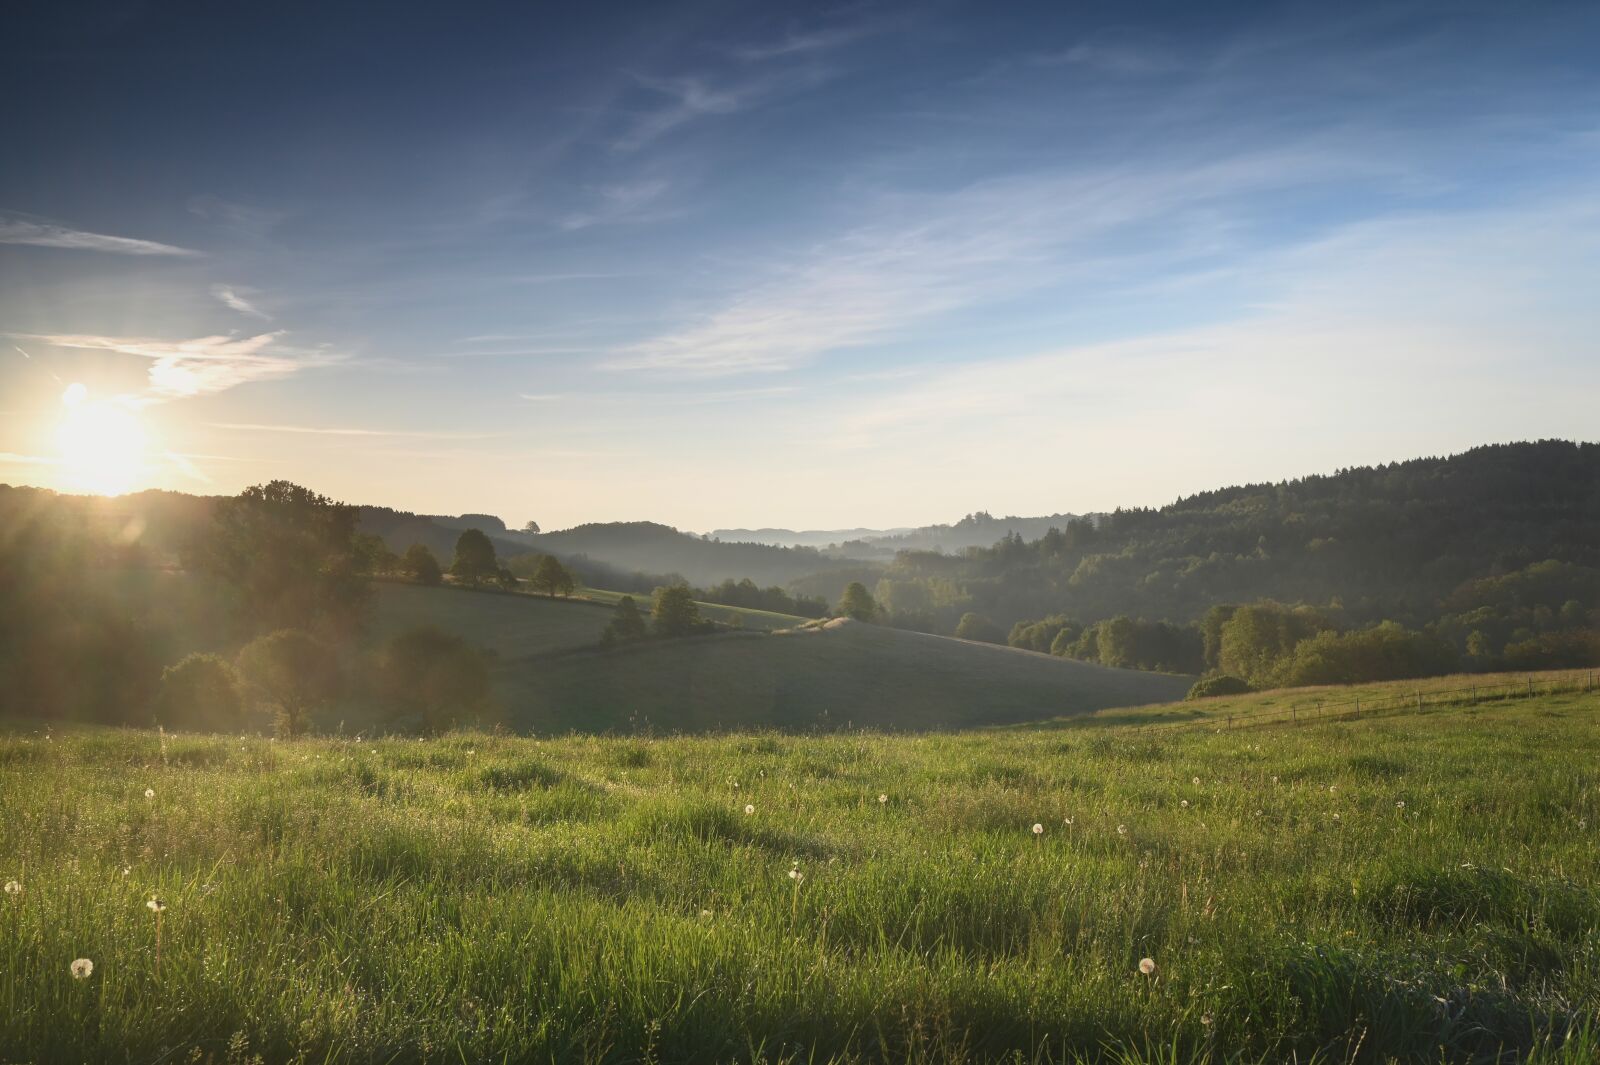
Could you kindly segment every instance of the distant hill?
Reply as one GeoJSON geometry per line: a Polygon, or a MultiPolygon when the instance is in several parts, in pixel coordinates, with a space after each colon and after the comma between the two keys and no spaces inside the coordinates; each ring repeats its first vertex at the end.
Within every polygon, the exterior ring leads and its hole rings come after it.
{"type": "Polygon", "coordinates": [[[1061,528],[1077,516],[1063,513],[1037,517],[997,517],[982,511],[969,514],[956,523],[881,530],[859,528],[838,530],[740,529],[716,530],[711,534],[714,538],[816,548],[837,559],[888,560],[901,550],[927,550],[956,554],[970,547],[988,547],[1006,536],[1020,536],[1026,539],[1036,539],[1052,528],[1061,528]]]}
{"type": "Polygon", "coordinates": [[[694,585],[711,585],[728,578],[749,578],[761,585],[778,585],[837,566],[836,561],[811,548],[778,547],[768,544],[718,541],[689,534],[662,524],[644,521],[589,524],[524,538],[528,548],[566,558],[591,560],[624,571],[680,575],[694,585]]]}

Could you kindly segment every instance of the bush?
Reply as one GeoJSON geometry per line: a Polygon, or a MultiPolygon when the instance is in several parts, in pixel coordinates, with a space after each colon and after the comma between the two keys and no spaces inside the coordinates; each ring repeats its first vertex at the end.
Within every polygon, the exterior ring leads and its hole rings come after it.
{"type": "Polygon", "coordinates": [[[1202,678],[1191,687],[1185,698],[1191,700],[1214,697],[1244,694],[1253,690],[1250,684],[1241,678],[1228,674],[1216,674],[1202,678]]]}
{"type": "Polygon", "coordinates": [[[168,728],[182,728],[200,731],[235,731],[243,725],[243,706],[236,672],[230,663],[215,654],[194,653],[164,670],[156,703],[157,722],[168,728]]]}

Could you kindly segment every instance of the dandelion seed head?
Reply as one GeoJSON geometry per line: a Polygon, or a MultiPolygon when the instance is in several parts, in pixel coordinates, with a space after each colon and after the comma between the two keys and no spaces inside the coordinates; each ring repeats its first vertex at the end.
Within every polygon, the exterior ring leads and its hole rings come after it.
{"type": "Polygon", "coordinates": [[[20,895],[23,890],[22,885],[17,880],[8,880],[4,886],[4,890],[7,895],[13,896],[20,895]]]}
{"type": "Polygon", "coordinates": [[[1151,976],[1155,974],[1157,966],[1152,958],[1145,957],[1138,963],[1138,968],[1141,973],[1147,976],[1151,976]]]}
{"type": "Polygon", "coordinates": [[[70,966],[71,975],[78,980],[86,979],[93,974],[94,964],[89,958],[78,958],[73,961],[70,966]]]}
{"type": "Polygon", "coordinates": [[[1043,834],[1044,830],[1044,826],[1040,823],[1035,823],[1032,827],[1032,833],[1037,836],[1043,834]]]}
{"type": "Polygon", "coordinates": [[[1185,799],[1186,800],[1181,800],[1180,804],[1181,808],[1189,808],[1189,801],[1185,799]]]}
{"type": "Polygon", "coordinates": [[[147,788],[144,792],[144,797],[148,800],[153,800],[155,796],[155,792],[153,788],[147,788]]]}
{"type": "Polygon", "coordinates": [[[1201,781],[1197,775],[1192,778],[1192,784],[1196,786],[1200,785],[1201,781]]]}
{"type": "Polygon", "coordinates": [[[878,800],[879,804],[886,804],[888,800],[888,794],[879,793],[878,800]]]}
{"type": "Polygon", "coordinates": [[[1396,808],[1402,810],[1406,808],[1406,803],[1402,800],[1396,802],[1396,808]]]}
{"type": "Polygon", "coordinates": [[[153,912],[158,914],[163,912],[167,908],[167,904],[157,896],[152,896],[146,903],[147,908],[153,912]]]}
{"type": "Polygon", "coordinates": [[[1119,824],[1116,829],[1117,833],[1120,835],[1126,835],[1128,830],[1126,824],[1119,824]]]}
{"type": "Polygon", "coordinates": [[[744,808],[744,813],[747,815],[753,815],[755,811],[753,804],[746,804],[744,808]]]}

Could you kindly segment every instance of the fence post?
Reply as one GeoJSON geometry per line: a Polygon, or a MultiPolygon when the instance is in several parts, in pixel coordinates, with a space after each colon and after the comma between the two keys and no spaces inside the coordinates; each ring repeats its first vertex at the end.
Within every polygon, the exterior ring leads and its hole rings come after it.
{"type": "Polygon", "coordinates": [[[1355,706],[1353,717],[1359,717],[1360,709],[1360,699],[1357,695],[1354,700],[1355,706]]]}
{"type": "Polygon", "coordinates": [[[1527,693],[1529,697],[1533,697],[1533,681],[1531,676],[1527,678],[1527,693]]]}
{"type": "Polygon", "coordinates": [[[1296,707],[1291,704],[1291,720],[1292,724],[1296,725],[1298,724],[1296,707]]]}

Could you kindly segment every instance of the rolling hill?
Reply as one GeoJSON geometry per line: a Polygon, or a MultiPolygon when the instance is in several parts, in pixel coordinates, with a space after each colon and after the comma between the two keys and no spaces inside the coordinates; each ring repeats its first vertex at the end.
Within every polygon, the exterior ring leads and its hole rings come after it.
{"type": "Polygon", "coordinates": [[[500,663],[494,672],[496,690],[511,728],[539,733],[628,731],[693,732],[757,729],[800,731],[860,728],[910,731],[1008,724],[1181,698],[1194,678],[1112,669],[1013,649],[855,623],[767,634],[741,633],[648,643],[606,651],[595,649],[540,655],[500,663]]]}

